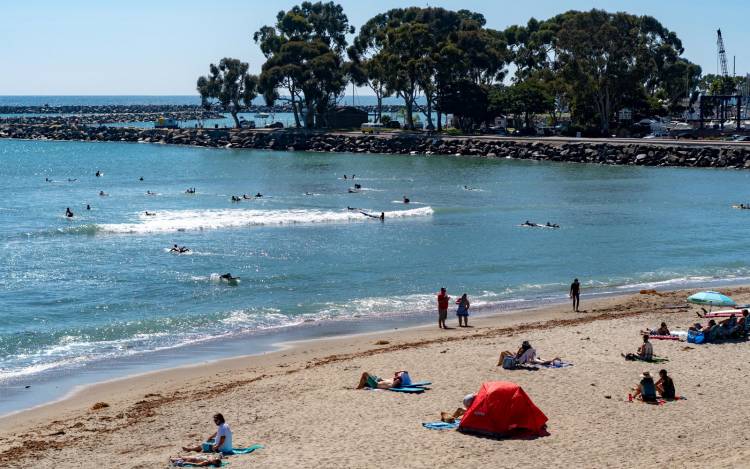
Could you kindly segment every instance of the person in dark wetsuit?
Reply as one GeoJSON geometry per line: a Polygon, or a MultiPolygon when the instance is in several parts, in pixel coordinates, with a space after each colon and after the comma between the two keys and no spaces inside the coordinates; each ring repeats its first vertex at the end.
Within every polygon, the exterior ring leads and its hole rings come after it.
{"type": "Polygon", "coordinates": [[[383,211],[382,213],[381,211],[380,217],[379,217],[381,221],[384,221],[385,216],[383,211]]]}
{"type": "Polygon", "coordinates": [[[90,204],[87,204],[86,206],[86,210],[91,210],[90,204]]]}
{"type": "Polygon", "coordinates": [[[574,312],[579,312],[580,296],[580,285],[579,281],[576,277],[570,287],[569,295],[572,300],[574,312]]]}
{"type": "Polygon", "coordinates": [[[66,209],[65,216],[69,218],[72,218],[74,215],[72,211],[71,211],[69,207],[67,208],[66,209]]]}
{"type": "Polygon", "coordinates": [[[405,196],[403,196],[403,203],[406,204],[410,203],[410,199],[405,196]]]}

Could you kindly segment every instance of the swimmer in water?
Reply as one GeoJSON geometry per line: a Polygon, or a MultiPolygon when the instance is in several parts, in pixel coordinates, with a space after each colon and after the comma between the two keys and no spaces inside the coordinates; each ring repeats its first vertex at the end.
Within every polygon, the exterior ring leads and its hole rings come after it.
{"type": "Polygon", "coordinates": [[[145,211],[145,215],[148,216],[155,216],[156,214],[156,212],[151,212],[145,211]]]}
{"type": "Polygon", "coordinates": [[[255,198],[262,198],[263,196],[259,191],[257,194],[256,192],[255,198]]]}
{"type": "Polygon", "coordinates": [[[142,175],[139,179],[139,181],[144,181],[144,177],[143,179],[142,175]]]}
{"type": "Polygon", "coordinates": [[[238,202],[242,200],[242,199],[236,196],[232,195],[231,200],[233,202],[238,202]]]}
{"type": "Polygon", "coordinates": [[[105,197],[103,196],[108,196],[108,194],[103,191],[101,191],[99,192],[99,196],[105,197]]]}
{"type": "Polygon", "coordinates": [[[68,182],[73,182],[77,181],[77,178],[68,178],[68,182]]]}
{"type": "Polygon", "coordinates": [[[361,184],[356,183],[355,185],[354,183],[354,188],[356,189],[360,189],[362,188],[361,184]]]}
{"type": "Polygon", "coordinates": [[[253,198],[250,197],[246,195],[248,194],[243,194],[242,199],[248,200],[253,198]]]}
{"type": "Polygon", "coordinates": [[[65,216],[68,218],[72,218],[74,215],[72,211],[71,211],[69,207],[67,208],[66,209],[65,216]]]}
{"type": "Polygon", "coordinates": [[[155,193],[154,193],[149,190],[147,190],[147,195],[155,195],[155,193]]]}
{"type": "Polygon", "coordinates": [[[405,196],[403,196],[403,203],[406,204],[410,203],[410,199],[405,196]]]}
{"type": "Polygon", "coordinates": [[[91,210],[90,204],[87,204],[86,206],[86,210],[91,210]]]}
{"type": "Polygon", "coordinates": [[[102,175],[100,171],[98,169],[95,174],[96,177],[100,177],[102,175]]]}
{"type": "Polygon", "coordinates": [[[239,277],[234,277],[230,274],[232,273],[227,273],[220,276],[221,279],[229,281],[235,280],[239,277]]]}
{"type": "Polygon", "coordinates": [[[45,182],[53,182],[53,181],[46,177],[45,178],[45,182]]]}

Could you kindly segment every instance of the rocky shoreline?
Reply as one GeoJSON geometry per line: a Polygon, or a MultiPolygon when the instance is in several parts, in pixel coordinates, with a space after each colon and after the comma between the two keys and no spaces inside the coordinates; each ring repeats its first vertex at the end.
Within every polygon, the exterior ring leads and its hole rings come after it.
{"type": "Polygon", "coordinates": [[[11,124],[0,122],[0,138],[52,140],[108,141],[172,144],[220,148],[235,148],[300,151],[430,155],[459,155],[617,165],[741,168],[750,169],[750,144],[733,145],[711,142],[694,143],[668,142],[575,141],[551,139],[517,140],[486,137],[475,138],[393,133],[394,134],[366,135],[351,133],[330,133],[289,130],[259,131],[244,129],[179,129],[172,130],[73,125],[31,125],[11,124]]]}

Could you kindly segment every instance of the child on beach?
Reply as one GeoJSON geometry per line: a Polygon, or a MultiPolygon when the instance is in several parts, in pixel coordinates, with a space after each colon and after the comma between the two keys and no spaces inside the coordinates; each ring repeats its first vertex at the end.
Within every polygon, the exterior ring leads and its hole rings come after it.
{"type": "Polygon", "coordinates": [[[217,431],[208,437],[207,442],[202,445],[191,447],[183,447],[182,450],[188,452],[204,452],[209,453],[213,452],[218,453],[231,454],[233,446],[232,439],[232,432],[221,413],[218,413],[213,416],[213,420],[217,427],[217,431]]]}

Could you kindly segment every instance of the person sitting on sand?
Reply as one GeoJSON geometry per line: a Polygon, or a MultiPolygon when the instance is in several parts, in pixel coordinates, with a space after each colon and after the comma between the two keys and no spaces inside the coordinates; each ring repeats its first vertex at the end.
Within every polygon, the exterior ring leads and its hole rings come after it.
{"type": "Polygon", "coordinates": [[[462,407],[457,408],[452,414],[448,412],[441,412],[441,421],[448,423],[453,423],[465,414],[474,402],[476,395],[475,393],[470,393],[464,397],[462,403],[462,407]]]}
{"type": "Polygon", "coordinates": [[[207,438],[207,443],[212,443],[206,446],[200,445],[193,447],[183,447],[182,450],[188,452],[198,452],[231,454],[233,446],[232,441],[232,432],[221,413],[218,413],[213,416],[213,421],[217,426],[217,430],[207,438]]]}
{"type": "Polygon", "coordinates": [[[710,319],[707,325],[701,329],[704,335],[706,342],[713,342],[719,339],[719,327],[714,319],[710,319]]]}
{"type": "Polygon", "coordinates": [[[401,370],[403,371],[395,371],[393,379],[383,379],[367,372],[363,372],[356,389],[362,389],[366,388],[377,389],[383,389],[398,388],[404,385],[411,385],[411,380],[407,371],[401,370]]]}
{"type": "Polygon", "coordinates": [[[656,402],[656,387],[652,377],[648,371],[643,371],[640,382],[633,389],[633,397],[641,400],[644,402],[656,402]]]}
{"type": "Polygon", "coordinates": [[[70,207],[66,208],[65,216],[68,218],[72,218],[74,215],[70,208],[68,208],[70,207]]]}
{"type": "Polygon", "coordinates": [[[222,467],[222,454],[207,456],[182,456],[170,457],[170,462],[173,466],[180,467],[190,466],[191,467],[222,467]]]}
{"type": "Polygon", "coordinates": [[[720,322],[718,326],[718,333],[721,338],[729,338],[733,336],[737,329],[737,320],[734,314],[731,314],[730,317],[720,322]]]}
{"type": "Polygon", "coordinates": [[[514,361],[514,365],[522,365],[532,363],[536,357],[536,351],[530,344],[528,341],[523,341],[521,346],[516,353],[509,351],[503,351],[500,355],[497,366],[502,366],[503,362],[506,357],[513,357],[514,361]]]}
{"type": "Polygon", "coordinates": [[[742,309],[742,318],[739,320],[735,334],[739,337],[746,337],[750,331],[750,315],[747,309],[742,309]]]}
{"type": "Polygon", "coordinates": [[[671,400],[675,399],[676,395],[673,380],[667,375],[667,371],[665,369],[661,369],[659,372],[660,379],[655,383],[656,391],[660,394],[662,398],[671,400]]]}
{"type": "Polygon", "coordinates": [[[643,338],[643,344],[638,348],[637,353],[633,354],[634,353],[622,354],[622,355],[626,360],[630,360],[653,361],[653,347],[649,340],[649,335],[644,333],[643,338]]]}

